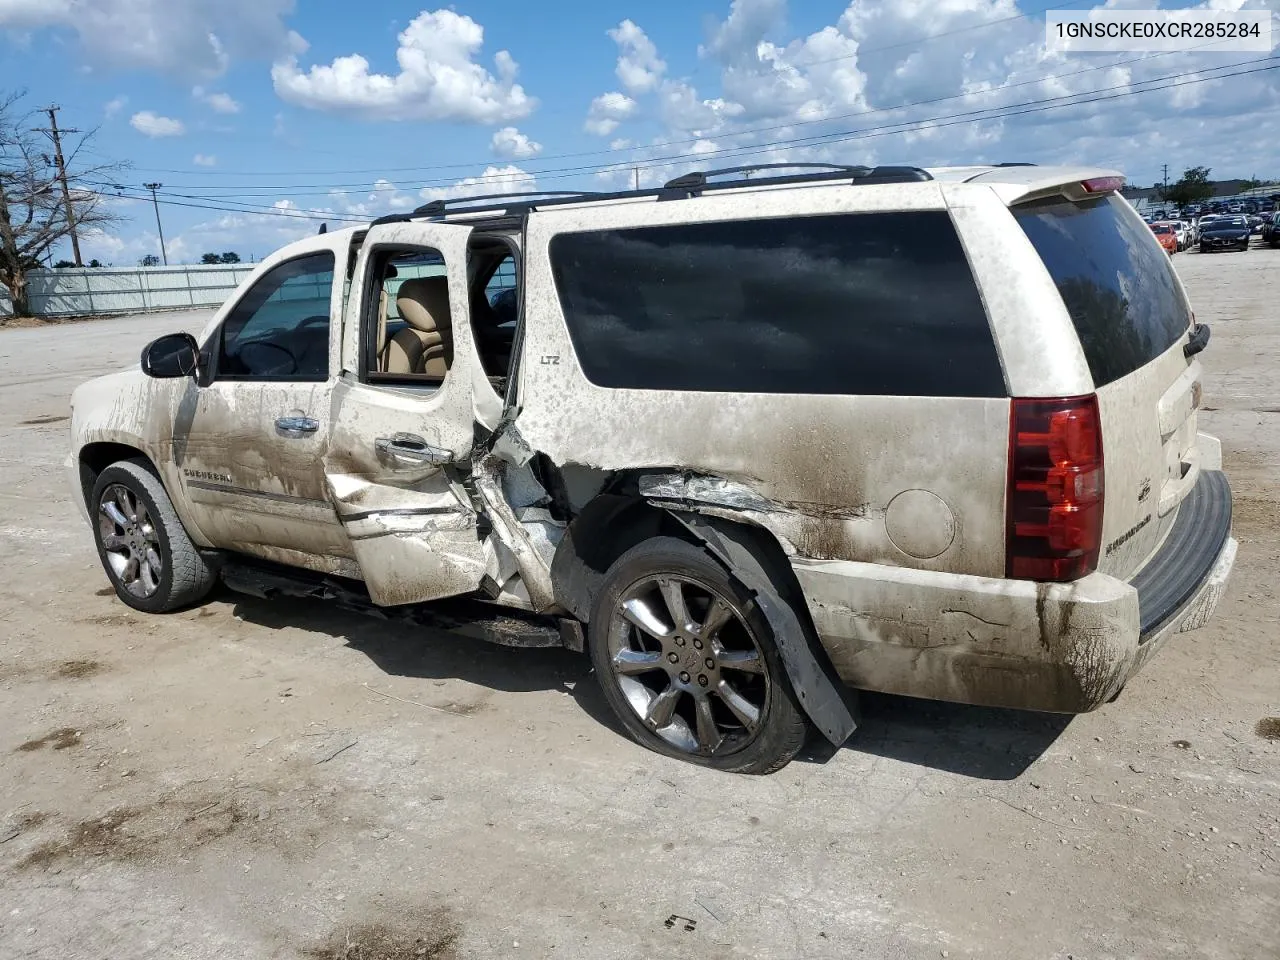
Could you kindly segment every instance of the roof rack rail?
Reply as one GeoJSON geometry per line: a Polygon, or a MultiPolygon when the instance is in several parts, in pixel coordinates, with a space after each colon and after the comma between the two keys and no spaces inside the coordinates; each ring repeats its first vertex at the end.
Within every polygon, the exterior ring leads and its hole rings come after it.
{"type": "MultiPolygon", "coordinates": [[[[601,196],[600,192],[580,191],[562,191],[540,190],[538,191],[519,191],[434,200],[415,209],[410,216],[442,216],[454,205],[469,205],[479,202],[494,200],[502,200],[515,198],[527,203],[529,198],[542,197],[569,197],[591,199],[601,196]]],[[[460,212],[467,211],[465,206],[460,212]]],[[[482,207],[479,209],[489,209],[489,207],[482,207]]]]}
{"type": "Polygon", "coordinates": [[[552,202],[570,202],[611,197],[615,194],[585,191],[516,191],[507,193],[499,193],[432,200],[408,213],[389,214],[371,221],[373,226],[410,221],[415,218],[442,218],[450,212],[465,213],[499,211],[522,212],[537,205],[537,198],[553,198],[552,202]],[[516,203],[486,203],[513,199],[516,203]],[[454,205],[465,205],[455,210],[454,205]]]}
{"type": "Polygon", "coordinates": [[[542,207],[584,202],[651,198],[660,201],[691,198],[708,191],[748,187],[829,182],[851,182],[856,185],[929,181],[933,179],[926,170],[908,166],[881,166],[873,167],[810,163],[776,163],[693,172],[669,181],[661,187],[611,192],[563,191],[539,191],[517,192],[431,201],[408,213],[389,214],[373,221],[371,226],[407,222],[417,218],[442,219],[450,214],[497,213],[515,216],[542,207]],[[742,172],[796,168],[815,172],[709,182],[707,178],[742,172]]]}
{"type": "Polygon", "coordinates": [[[664,185],[664,189],[691,189],[705,187],[710,178],[732,173],[749,174],[761,170],[784,169],[810,169],[842,172],[853,175],[871,169],[863,166],[822,163],[790,163],[780,162],[751,165],[736,166],[707,171],[694,171],[672,179],[664,185]]]}
{"type": "Polygon", "coordinates": [[[1011,167],[1030,167],[1037,166],[1037,163],[1027,162],[1002,162],[991,165],[1000,168],[1011,167]]]}
{"type": "Polygon", "coordinates": [[[906,166],[879,166],[875,167],[809,163],[777,163],[727,168],[710,171],[695,171],[667,181],[658,199],[672,199],[695,195],[707,190],[740,188],[746,186],[778,185],[795,183],[840,181],[852,179],[856,185],[928,181],[933,179],[924,169],[906,166]],[[822,172],[765,177],[752,179],[748,178],[712,183],[709,178],[731,173],[788,168],[815,169],[822,172]]]}

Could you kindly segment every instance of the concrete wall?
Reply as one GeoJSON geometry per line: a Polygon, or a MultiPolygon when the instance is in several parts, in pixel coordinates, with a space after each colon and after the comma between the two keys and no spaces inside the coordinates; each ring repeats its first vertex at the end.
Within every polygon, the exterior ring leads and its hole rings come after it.
{"type": "MultiPolygon", "coordinates": [[[[220,305],[255,268],[253,264],[232,265],[65,269],[32,271],[28,275],[32,312],[38,316],[62,316],[119,314],[220,305]]],[[[12,306],[6,291],[0,290],[0,315],[12,314],[12,306]]]]}

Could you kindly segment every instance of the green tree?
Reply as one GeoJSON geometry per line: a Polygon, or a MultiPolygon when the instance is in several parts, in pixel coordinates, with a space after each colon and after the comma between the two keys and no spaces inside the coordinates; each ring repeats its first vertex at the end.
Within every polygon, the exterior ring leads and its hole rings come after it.
{"type": "Polygon", "coordinates": [[[233,251],[221,253],[218,263],[227,264],[237,264],[241,262],[239,254],[233,251]]]}
{"type": "Polygon", "coordinates": [[[75,268],[75,265],[73,261],[62,259],[53,264],[53,269],[75,268]]]}
{"type": "Polygon", "coordinates": [[[139,260],[139,265],[143,267],[152,267],[159,266],[161,262],[161,258],[157,255],[153,254],[148,254],[139,260]]]}
{"type": "Polygon", "coordinates": [[[204,253],[201,257],[201,264],[206,265],[212,265],[220,263],[219,254],[210,252],[208,253],[204,253]]]}
{"type": "Polygon", "coordinates": [[[1175,184],[1171,185],[1167,193],[1167,199],[1175,204],[1181,209],[1193,203],[1210,198],[1213,194],[1213,188],[1209,180],[1210,168],[1206,167],[1194,167],[1185,170],[1182,176],[1175,184]]]}

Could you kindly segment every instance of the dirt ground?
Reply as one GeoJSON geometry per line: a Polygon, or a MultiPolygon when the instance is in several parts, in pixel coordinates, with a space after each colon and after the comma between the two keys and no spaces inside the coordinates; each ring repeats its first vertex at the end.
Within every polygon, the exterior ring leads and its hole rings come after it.
{"type": "Polygon", "coordinates": [[[68,392],[81,380],[137,361],[140,345],[163,331],[200,326],[205,313],[108,319],[86,324],[0,331],[0,958],[327,958],[331,960],[510,957],[1031,958],[1280,958],[1280,661],[1277,638],[1280,543],[1280,250],[1244,253],[1177,256],[1199,319],[1212,325],[1203,428],[1220,436],[1235,491],[1239,565],[1215,620],[1204,630],[1176,637],[1114,705],[1073,719],[866,696],[864,725],[844,749],[817,753],[769,778],[734,778],[663,759],[628,742],[612,723],[585,660],[567,652],[506,650],[345,614],[322,604],[219,597],[200,609],[165,617],[136,615],[113,598],[63,480],[68,392]]]}

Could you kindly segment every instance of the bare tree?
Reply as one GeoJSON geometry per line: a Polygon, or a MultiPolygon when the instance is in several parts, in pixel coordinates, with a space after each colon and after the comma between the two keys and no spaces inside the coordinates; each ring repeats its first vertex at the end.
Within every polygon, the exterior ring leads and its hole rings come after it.
{"type": "Polygon", "coordinates": [[[92,186],[107,181],[125,167],[121,163],[107,163],[89,166],[76,163],[79,155],[93,135],[92,131],[79,140],[67,157],[67,181],[72,211],[69,219],[57,171],[41,141],[35,137],[34,112],[22,108],[23,93],[0,94],[0,283],[10,294],[16,316],[30,314],[27,272],[37,267],[53,246],[69,234],[73,224],[85,231],[99,229],[121,219],[104,204],[105,196],[92,186]]]}

